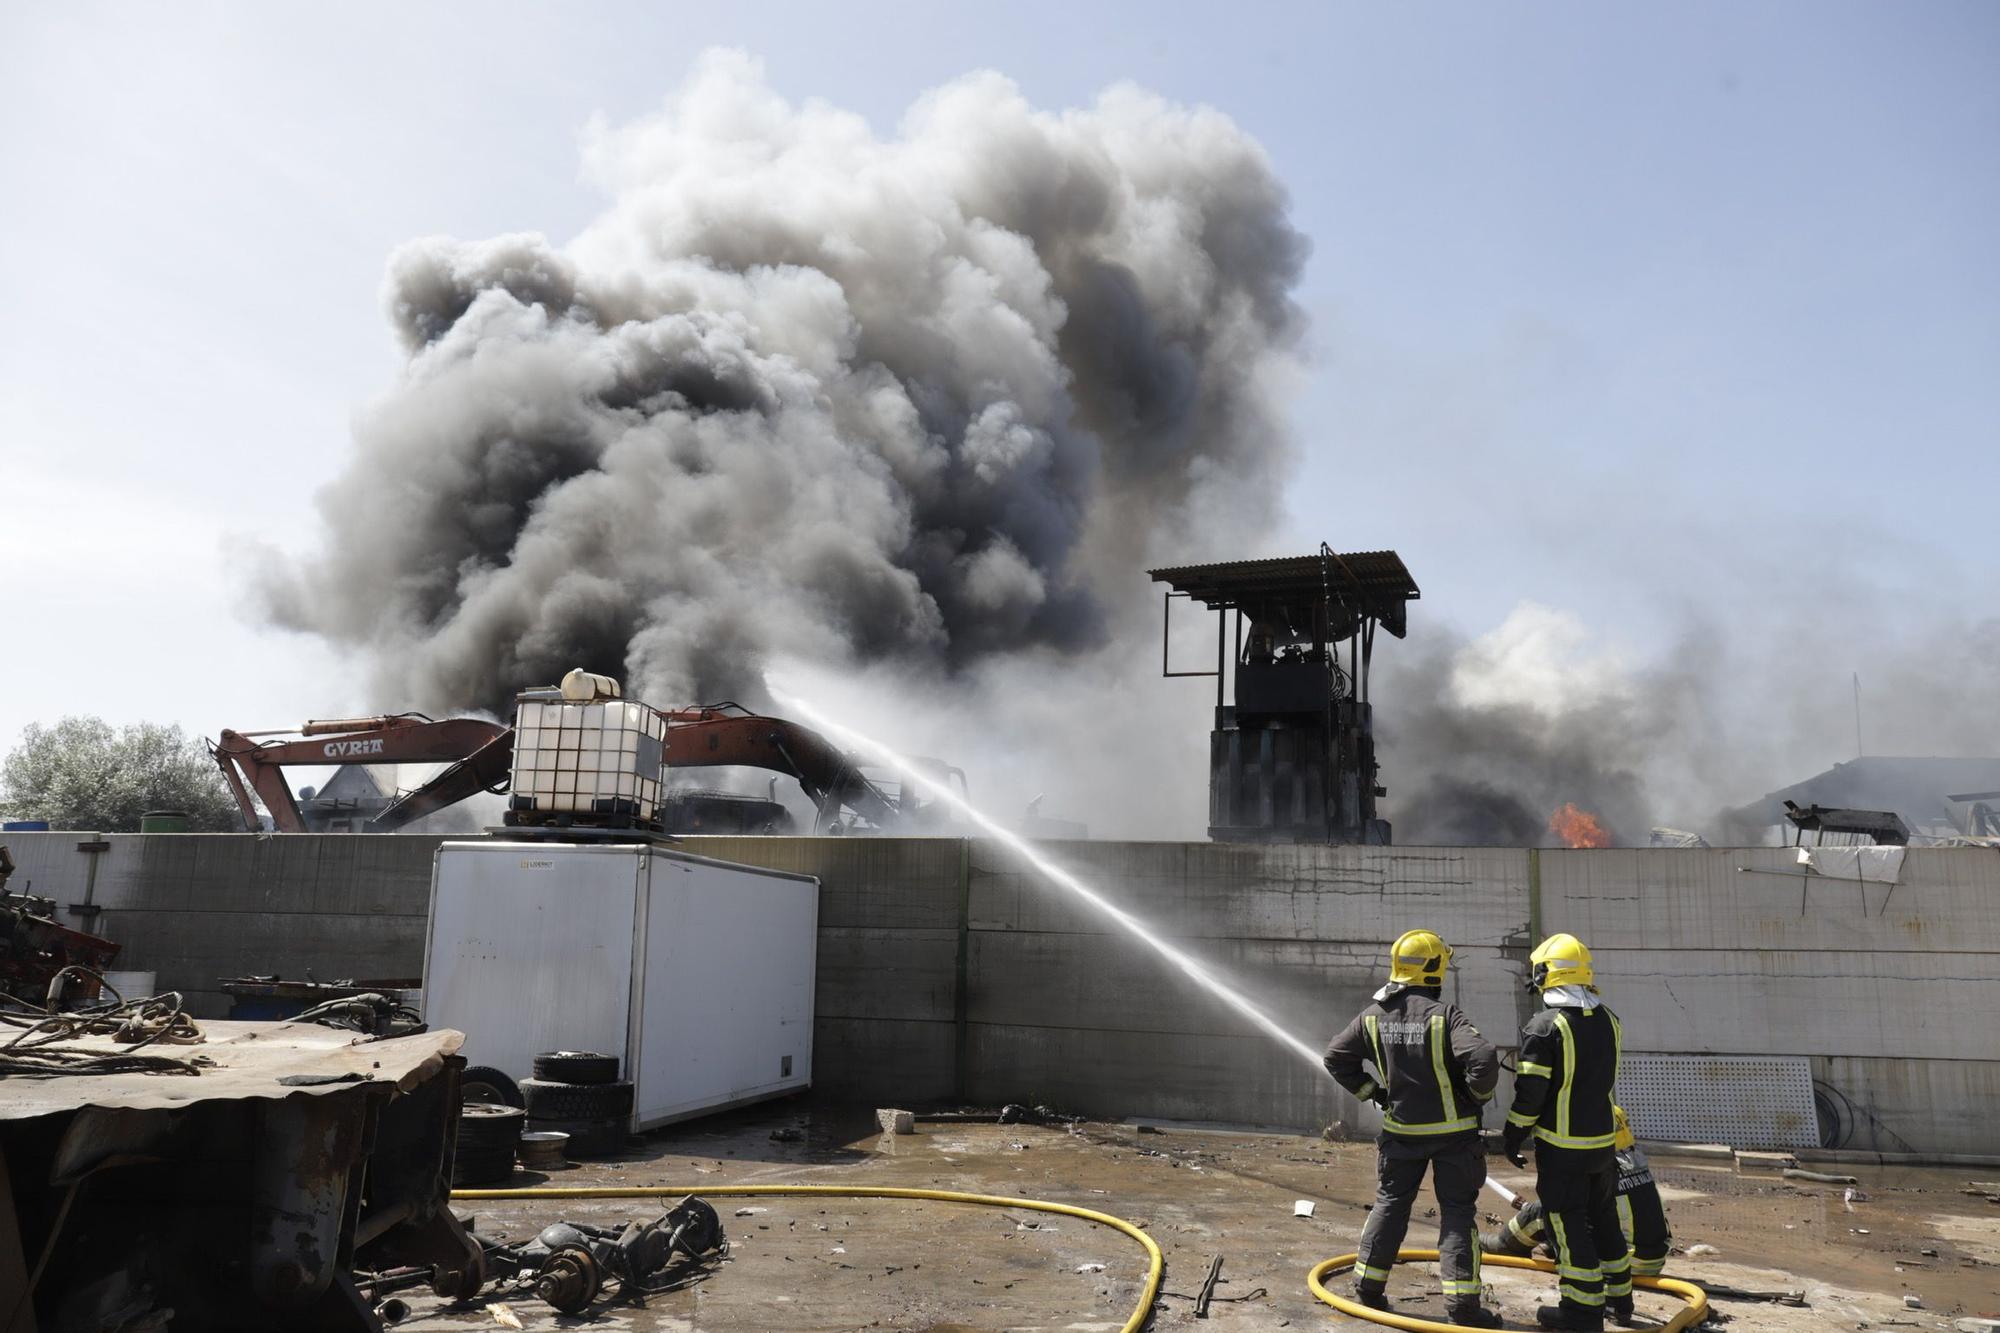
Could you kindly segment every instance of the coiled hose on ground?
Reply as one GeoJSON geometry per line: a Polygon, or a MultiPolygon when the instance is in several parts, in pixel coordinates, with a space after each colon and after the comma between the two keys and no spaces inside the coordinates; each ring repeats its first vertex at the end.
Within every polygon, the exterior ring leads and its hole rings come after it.
{"type": "MultiPolygon", "coordinates": [[[[1371,1309],[1327,1289],[1323,1280],[1328,1274],[1355,1265],[1359,1254],[1350,1253],[1322,1261],[1308,1273],[1308,1283],[1316,1298],[1350,1316],[1413,1333],[1455,1333],[1457,1325],[1371,1309]]],[[[1682,1297],[1688,1303],[1656,1333],[1682,1333],[1706,1320],[1709,1310],[1706,1293],[1696,1284],[1672,1278],[1633,1277],[1635,1287],[1663,1291],[1682,1297]]],[[[1484,1254],[1482,1263],[1554,1273],[1556,1265],[1544,1260],[1506,1255],[1484,1254]]],[[[1437,1250],[1405,1249],[1398,1252],[1398,1262],[1437,1260],[1437,1250]]]]}

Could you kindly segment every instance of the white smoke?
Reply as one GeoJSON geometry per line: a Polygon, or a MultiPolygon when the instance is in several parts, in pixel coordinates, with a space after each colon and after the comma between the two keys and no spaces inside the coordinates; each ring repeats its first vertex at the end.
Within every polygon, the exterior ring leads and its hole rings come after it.
{"type": "Polygon", "coordinates": [[[531,234],[411,242],[390,260],[386,304],[410,360],[398,383],[361,418],[353,464],[320,498],[328,535],[320,555],[270,568],[262,584],[274,619],[365,652],[383,706],[486,709],[577,664],[626,676],[633,693],[662,705],[760,696],[762,666],[777,656],[835,670],[887,667],[932,681],[970,680],[980,664],[1085,658],[1157,610],[1141,570],[1167,551],[1194,560],[1247,552],[1271,539],[1288,455],[1280,398],[1304,322],[1290,295],[1307,250],[1262,150],[1223,115],[1118,87],[1080,111],[1040,112],[1000,75],[974,74],[924,96],[888,138],[829,105],[786,103],[745,55],[712,51],[657,114],[586,133],[585,170],[611,197],[604,215],[562,247],[531,234]]]}

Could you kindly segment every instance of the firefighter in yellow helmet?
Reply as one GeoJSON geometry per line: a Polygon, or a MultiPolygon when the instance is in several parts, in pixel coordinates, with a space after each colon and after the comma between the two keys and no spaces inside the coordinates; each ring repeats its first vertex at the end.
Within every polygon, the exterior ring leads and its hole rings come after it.
{"type": "Polygon", "coordinates": [[[1434,932],[1412,929],[1391,945],[1389,981],[1327,1048],[1324,1063],[1331,1076],[1352,1095],[1382,1108],[1382,1130],[1378,1143],[1378,1194],[1361,1234],[1355,1298],[1371,1308],[1387,1310],[1386,1282],[1407,1231],[1410,1212],[1428,1169],[1439,1206],[1439,1267],[1451,1323],[1476,1328],[1501,1328],[1499,1316],[1483,1307],[1475,1208],[1487,1172],[1479,1134],[1481,1109],[1492,1096],[1498,1073],[1497,1053],[1457,1007],[1442,1001],[1441,990],[1453,951],[1434,932]]]}
{"type": "Polygon", "coordinates": [[[1543,1008],[1522,1027],[1513,1101],[1502,1136],[1506,1155],[1517,1166],[1526,1166],[1521,1147],[1532,1136],[1536,1143],[1537,1195],[1546,1212],[1558,1265],[1559,1303],[1537,1309],[1541,1327],[1583,1333],[1601,1333],[1607,1311],[1622,1323],[1632,1318],[1631,1261],[1616,1205],[1615,1123],[1612,1100],[1622,1044],[1620,1021],[1599,999],[1589,949],[1572,934],[1556,934],[1543,941],[1531,954],[1528,987],[1539,992],[1543,1008]]]}
{"type": "MultiPolygon", "coordinates": [[[[1633,1276],[1656,1277],[1663,1271],[1671,1237],[1663,1203],[1645,1154],[1639,1149],[1624,1110],[1614,1104],[1614,1147],[1617,1163],[1616,1203],[1621,1227],[1631,1251],[1633,1276]]],[[[1553,1250],[1543,1205],[1539,1199],[1526,1202],[1502,1229],[1481,1236],[1482,1248],[1488,1253],[1528,1257],[1539,1246],[1553,1250]]]]}

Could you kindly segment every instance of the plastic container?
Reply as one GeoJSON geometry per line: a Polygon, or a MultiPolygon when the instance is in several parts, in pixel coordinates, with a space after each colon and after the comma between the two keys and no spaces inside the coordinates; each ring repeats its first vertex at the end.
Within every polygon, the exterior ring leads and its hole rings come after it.
{"type": "Polygon", "coordinates": [[[618,682],[612,678],[584,671],[580,668],[571,670],[563,677],[559,689],[563,699],[572,702],[594,702],[619,699],[622,693],[618,682]]]}
{"type": "Polygon", "coordinates": [[[128,1000],[151,997],[157,993],[157,971],[130,970],[126,971],[109,971],[102,973],[105,980],[123,999],[128,1000]]]}
{"type": "Polygon", "coordinates": [[[191,828],[190,816],[184,811],[159,810],[142,813],[139,831],[146,834],[188,833],[191,828]]]}
{"type": "Polygon", "coordinates": [[[0,832],[31,832],[48,831],[50,827],[49,821],[41,819],[29,819],[8,821],[0,824],[0,832]]]}
{"type": "Polygon", "coordinates": [[[568,816],[580,823],[650,824],[656,821],[663,778],[665,722],[660,713],[642,703],[616,700],[585,703],[524,698],[517,704],[509,810],[533,823],[555,816],[568,816]]]}

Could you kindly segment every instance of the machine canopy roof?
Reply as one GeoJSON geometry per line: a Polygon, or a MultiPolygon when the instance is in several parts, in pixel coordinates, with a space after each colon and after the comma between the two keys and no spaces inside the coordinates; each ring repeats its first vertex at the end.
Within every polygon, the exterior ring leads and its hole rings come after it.
{"type": "Polygon", "coordinates": [[[1355,616],[1375,618],[1396,638],[1407,634],[1406,603],[1420,597],[1420,591],[1400,557],[1393,551],[1337,553],[1329,551],[1305,556],[1236,561],[1150,570],[1150,576],[1214,610],[1273,604],[1303,606],[1326,600],[1355,616]]]}

